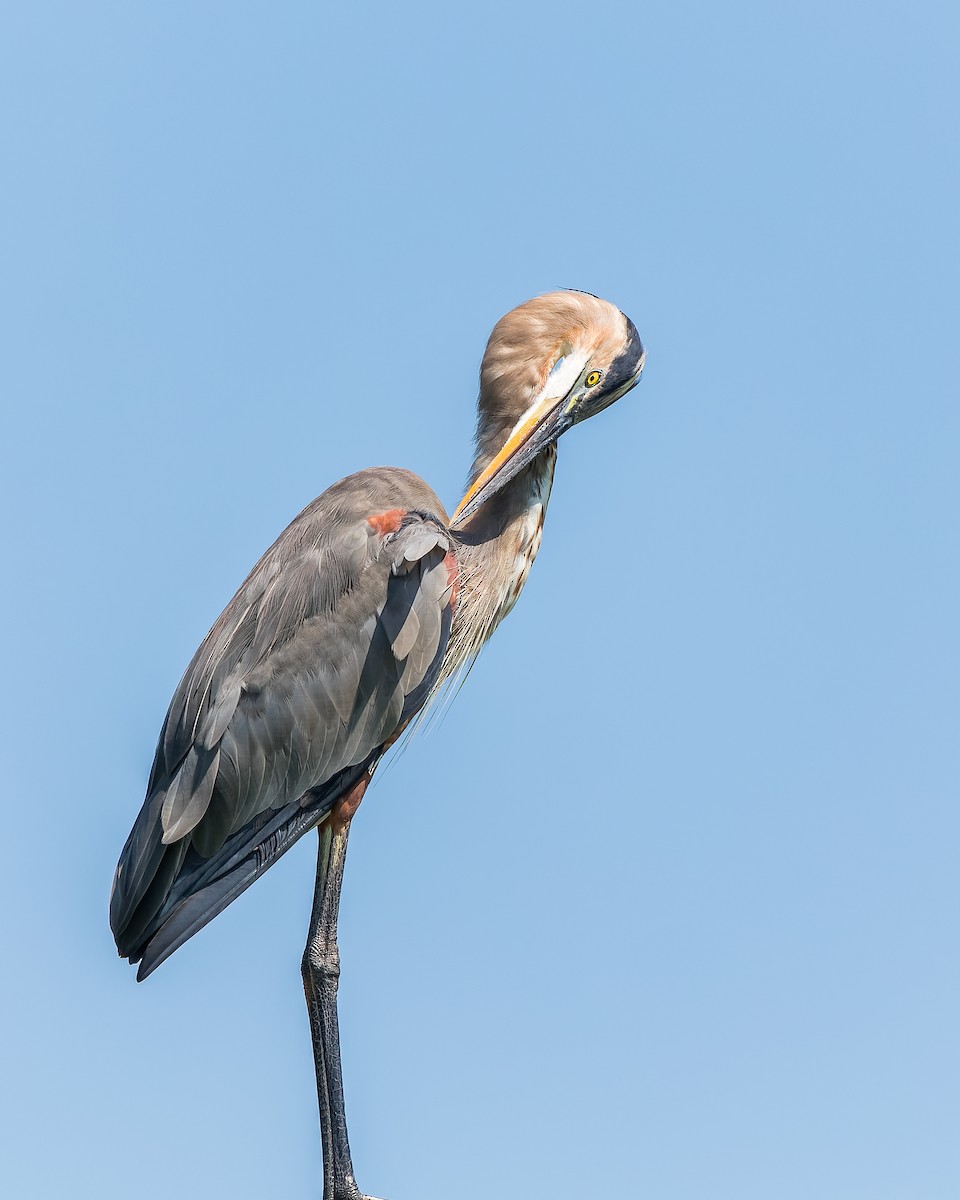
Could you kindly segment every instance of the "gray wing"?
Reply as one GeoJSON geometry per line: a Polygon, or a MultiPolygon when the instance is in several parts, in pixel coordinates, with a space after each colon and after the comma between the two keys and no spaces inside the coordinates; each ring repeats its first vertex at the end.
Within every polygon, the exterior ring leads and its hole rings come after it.
{"type": "Polygon", "coordinates": [[[450,629],[456,562],[451,538],[441,518],[412,505],[434,495],[410,473],[383,469],[352,476],[330,489],[299,516],[258,563],[199,648],[174,695],[159,740],[144,805],[119,861],[111,901],[111,922],[121,955],[141,962],[141,978],[223,908],[305,832],[323,820],[339,796],[377,762],[384,745],[423,704],[437,676],[450,629]]]}

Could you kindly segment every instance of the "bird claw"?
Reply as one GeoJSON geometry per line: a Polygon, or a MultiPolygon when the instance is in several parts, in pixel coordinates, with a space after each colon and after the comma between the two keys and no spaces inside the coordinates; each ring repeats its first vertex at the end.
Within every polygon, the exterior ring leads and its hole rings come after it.
{"type": "Polygon", "coordinates": [[[355,1183],[351,1179],[352,1186],[349,1186],[345,1189],[337,1188],[335,1192],[335,1200],[382,1200],[382,1198],[367,1195],[366,1193],[361,1193],[355,1183]]]}

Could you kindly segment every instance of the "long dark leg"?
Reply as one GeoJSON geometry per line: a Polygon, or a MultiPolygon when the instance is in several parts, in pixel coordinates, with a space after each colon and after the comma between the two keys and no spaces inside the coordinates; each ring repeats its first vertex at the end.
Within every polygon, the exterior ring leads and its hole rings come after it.
{"type": "Polygon", "coordinates": [[[345,821],[336,810],[319,830],[320,838],[316,884],[309,935],[302,962],[302,972],[314,1052],[323,1147],[323,1200],[364,1200],[355,1181],[349,1146],[344,1109],[337,1008],[337,994],[340,969],[336,937],[341,888],[349,829],[349,815],[345,821]]]}

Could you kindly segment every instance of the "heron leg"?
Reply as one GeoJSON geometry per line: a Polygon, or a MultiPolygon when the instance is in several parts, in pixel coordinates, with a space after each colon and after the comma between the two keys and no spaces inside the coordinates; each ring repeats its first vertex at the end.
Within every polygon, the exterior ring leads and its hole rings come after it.
{"type": "Polygon", "coordinates": [[[366,1200],[359,1191],[354,1177],[346,1125],[341,1067],[337,1005],[337,994],[340,969],[336,938],[338,913],[349,829],[349,816],[344,821],[335,810],[319,830],[319,847],[316,885],[308,939],[302,962],[302,974],[311,1030],[316,1072],[323,1153],[323,1200],[366,1200]]]}

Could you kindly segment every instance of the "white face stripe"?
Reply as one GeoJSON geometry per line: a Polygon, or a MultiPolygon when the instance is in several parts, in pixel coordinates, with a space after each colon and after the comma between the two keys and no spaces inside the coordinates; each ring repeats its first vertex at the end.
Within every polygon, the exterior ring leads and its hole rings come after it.
{"type": "Polygon", "coordinates": [[[559,360],[551,371],[544,386],[534,398],[530,406],[520,417],[508,436],[507,441],[540,409],[547,411],[550,406],[549,401],[558,402],[563,399],[572,388],[582,373],[589,356],[587,350],[574,350],[559,360]]]}

